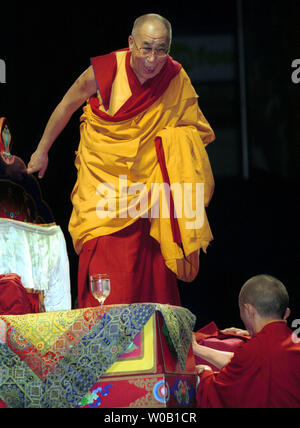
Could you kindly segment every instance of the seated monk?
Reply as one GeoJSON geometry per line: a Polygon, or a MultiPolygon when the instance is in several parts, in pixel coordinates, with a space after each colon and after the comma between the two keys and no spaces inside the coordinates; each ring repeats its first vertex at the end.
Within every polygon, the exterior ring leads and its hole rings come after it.
{"type": "Polygon", "coordinates": [[[0,315],[19,315],[23,314],[57,310],[66,310],[71,308],[70,289],[69,264],[64,237],[61,230],[53,221],[53,217],[47,204],[43,201],[38,183],[34,177],[27,174],[26,166],[22,159],[11,154],[11,133],[7,120],[3,116],[0,120],[0,315]]]}
{"type": "Polygon", "coordinates": [[[259,275],[248,280],[242,288],[239,297],[239,303],[241,318],[252,338],[240,346],[234,353],[221,351],[199,345],[194,341],[193,346],[194,354],[221,370],[216,373],[207,365],[196,366],[200,376],[200,381],[197,391],[197,405],[201,408],[300,408],[300,372],[299,368],[300,354],[300,341],[296,340],[286,321],[290,313],[288,306],[289,298],[286,288],[279,280],[267,275],[259,275]]]}

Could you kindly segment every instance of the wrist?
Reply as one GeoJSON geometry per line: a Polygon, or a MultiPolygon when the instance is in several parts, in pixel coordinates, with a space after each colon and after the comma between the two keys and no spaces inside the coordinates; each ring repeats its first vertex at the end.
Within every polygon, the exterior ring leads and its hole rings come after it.
{"type": "Polygon", "coordinates": [[[49,149],[48,144],[41,141],[38,146],[36,150],[36,154],[37,153],[42,156],[44,157],[48,155],[49,149]]]}

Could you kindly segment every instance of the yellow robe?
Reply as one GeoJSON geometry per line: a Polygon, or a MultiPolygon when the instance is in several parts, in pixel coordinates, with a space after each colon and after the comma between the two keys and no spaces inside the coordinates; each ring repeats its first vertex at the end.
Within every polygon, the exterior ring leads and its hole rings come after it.
{"type": "MultiPolygon", "coordinates": [[[[161,135],[166,157],[166,162],[171,183],[204,183],[205,194],[204,199],[207,207],[213,192],[214,182],[205,146],[214,140],[214,133],[198,106],[198,97],[185,71],[182,70],[173,78],[164,94],[146,110],[132,119],[119,122],[112,122],[105,120],[93,113],[89,102],[85,105],[80,128],[81,138],[75,162],[78,173],[77,180],[71,195],[73,207],[69,228],[76,252],[79,254],[84,243],[96,237],[111,234],[128,226],[141,217],[149,218],[151,222],[151,235],[160,243],[163,256],[167,265],[180,279],[190,281],[197,275],[200,248],[205,251],[209,243],[213,238],[205,213],[203,223],[199,229],[186,229],[186,222],[191,219],[178,219],[184,251],[173,241],[169,218],[151,218],[151,208],[156,201],[151,190],[154,183],[163,183],[154,143],[155,137],[161,135]],[[141,196],[138,203],[139,191],[141,196]]],[[[112,90],[109,109],[106,113],[113,115],[131,95],[125,68],[125,52],[117,52],[118,67],[112,90]]],[[[193,207],[196,204],[194,191],[193,207]]]]}

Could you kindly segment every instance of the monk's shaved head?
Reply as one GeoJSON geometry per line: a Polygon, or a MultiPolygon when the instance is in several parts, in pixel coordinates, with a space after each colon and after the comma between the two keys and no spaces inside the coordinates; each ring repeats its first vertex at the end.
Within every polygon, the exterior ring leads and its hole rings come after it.
{"type": "Polygon", "coordinates": [[[258,275],[248,280],[241,289],[239,297],[239,302],[242,304],[250,303],[257,311],[261,316],[268,317],[273,317],[271,316],[282,318],[284,315],[289,303],[289,295],[283,283],[274,277],[267,275],[258,275]]]}
{"type": "Polygon", "coordinates": [[[151,13],[152,14],[146,14],[139,17],[135,20],[132,31],[132,36],[133,34],[134,38],[144,25],[144,24],[148,24],[159,25],[165,28],[166,32],[167,32],[169,41],[169,45],[171,44],[172,36],[172,27],[169,21],[165,18],[160,15],[151,13]]]}

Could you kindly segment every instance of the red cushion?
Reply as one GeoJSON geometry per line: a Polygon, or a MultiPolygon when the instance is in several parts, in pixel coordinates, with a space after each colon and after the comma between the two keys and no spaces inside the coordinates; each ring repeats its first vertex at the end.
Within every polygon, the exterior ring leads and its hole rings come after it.
{"type": "Polygon", "coordinates": [[[9,274],[7,275],[0,275],[0,315],[20,315],[33,312],[31,304],[27,293],[25,289],[22,284],[21,279],[17,274],[9,274]]]}

